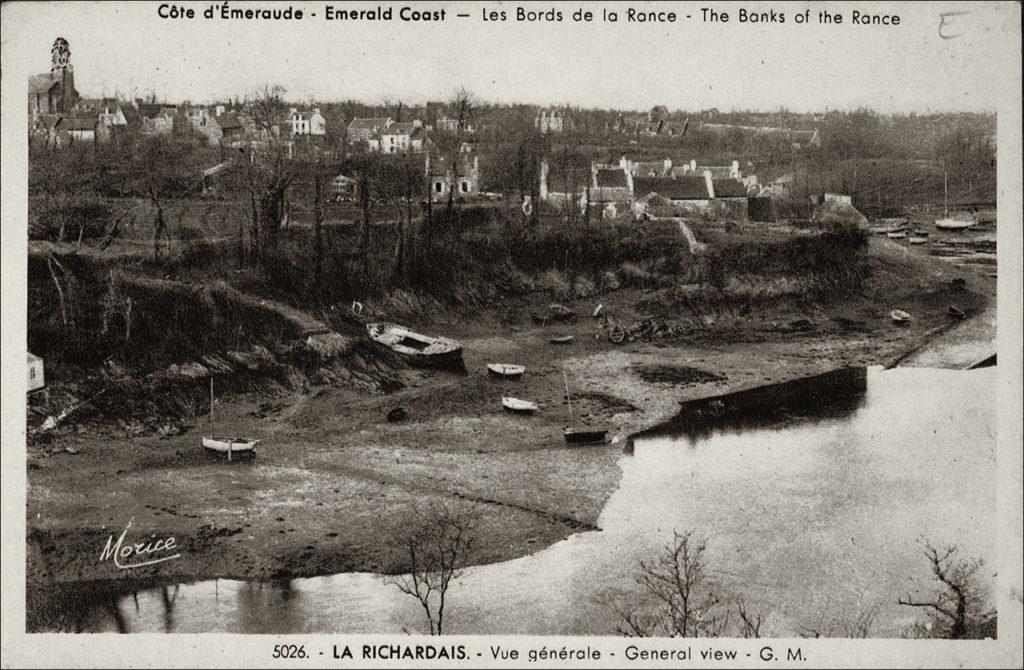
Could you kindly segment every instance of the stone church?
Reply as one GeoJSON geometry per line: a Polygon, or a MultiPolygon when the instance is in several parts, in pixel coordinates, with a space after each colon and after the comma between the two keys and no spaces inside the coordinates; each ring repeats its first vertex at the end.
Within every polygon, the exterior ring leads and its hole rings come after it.
{"type": "Polygon", "coordinates": [[[59,36],[55,41],[51,50],[51,72],[29,76],[28,86],[28,107],[30,115],[34,118],[44,114],[65,114],[70,112],[79,97],[74,85],[74,69],[70,62],[70,50],[68,41],[59,36]]]}

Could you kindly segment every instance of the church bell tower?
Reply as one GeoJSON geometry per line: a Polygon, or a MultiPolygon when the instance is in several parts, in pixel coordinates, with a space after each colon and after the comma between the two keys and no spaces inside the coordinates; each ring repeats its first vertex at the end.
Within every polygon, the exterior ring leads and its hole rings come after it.
{"type": "Polygon", "coordinates": [[[70,62],[71,54],[68,41],[62,37],[58,37],[54,42],[51,51],[51,77],[55,80],[60,82],[60,94],[57,102],[57,112],[64,114],[69,113],[77,98],[77,93],[74,86],[74,69],[70,62]]]}

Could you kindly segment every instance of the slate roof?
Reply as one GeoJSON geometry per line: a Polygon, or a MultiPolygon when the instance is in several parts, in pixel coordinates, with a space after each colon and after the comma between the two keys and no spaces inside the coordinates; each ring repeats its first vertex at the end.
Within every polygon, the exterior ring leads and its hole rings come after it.
{"type": "Polygon", "coordinates": [[[713,185],[715,196],[719,198],[724,197],[747,197],[747,191],[744,184],[733,179],[713,179],[713,185]]]}
{"type": "Polygon", "coordinates": [[[625,170],[618,168],[598,168],[596,178],[597,186],[602,188],[607,187],[628,187],[628,182],[625,170]]]}
{"type": "Polygon", "coordinates": [[[634,179],[634,192],[639,197],[643,197],[652,192],[672,200],[701,200],[710,198],[705,180],[702,176],[684,176],[675,178],[661,177],[638,177],[634,179]]]}

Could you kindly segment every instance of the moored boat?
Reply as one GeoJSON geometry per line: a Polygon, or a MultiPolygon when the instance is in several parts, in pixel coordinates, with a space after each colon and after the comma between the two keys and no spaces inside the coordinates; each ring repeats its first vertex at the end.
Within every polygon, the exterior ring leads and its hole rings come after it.
{"type": "Polygon", "coordinates": [[[492,363],[487,365],[487,369],[490,375],[498,377],[511,379],[521,377],[525,371],[525,367],[521,365],[492,363]]]}
{"type": "Polygon", "coordinates": [[[502,397],[502,405],[505,410],[516,413],[522,413],[527,414],[536,412],[538,409],[538,405],[532,401],[527,401],[512,397],[502,397]]]}
{"type": "Polygon", "coordinates": [[[897,231],[893,231],[886,233],[887,237],[890,239],[903,239],[907,237],[907,233],[902,230],[897,231]]]}
{"type": "Polygon", "coordinates": [[[580,428],[567,428],[564,432],[564,437],[566,445],[576,445],[599,444],[603,443],[607,441],[607,430],[580,428]]]}
{"type": "Polygon", "coordinates": [[[561,336],[555,336],[550,338],[549,341],[554,344],[567,344],[572,342],[575,336],[571,335],[563,335],[561,336]]]}
{"type": "Polygon", "coordinates": [[[232,455],[250,455],[255,453],[255,447],[261,440],[241,437],[232,437],[204,436],[202,439],[202,445],[207,451],[219,454],[223,454],[227,456],[228,460],[232,460],[232,455]]]}
{"type": "Polygon", "coordinates": [[[607,442],[607,430],[590,426],[576,427],[573,415],[571,397],[568,384],[567,374],[563,369],[563,378],[565,386],[566,398],[570,426],[563,431],[565,441],[566,445],[576,445],[597,444],[607,442]]]}
{"type": "Polygon", "coordinates": [[[909,244],[915,245],[924,244],[928,242],[928,238],[926,237],[913,235],[908,238],[909,244]]]}
{"type": "Polygon", "coordinates": [[[459,367],[463,365],[461,343],[448,338],[428,336],[418,333],[407,328],[393,323],[379,322],[367,324],[366,329],[371,340],[390,349],[404,358],[412,365],[423,367],[459,367]]]}

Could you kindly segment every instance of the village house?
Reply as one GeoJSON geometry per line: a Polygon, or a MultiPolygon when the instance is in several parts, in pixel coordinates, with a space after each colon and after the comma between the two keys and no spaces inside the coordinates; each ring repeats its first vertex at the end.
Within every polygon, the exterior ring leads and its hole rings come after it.
{"type": "Polygon", "coordinates": [[[291,135],[294,137],[307,135],[312,136],[324,136],[326,133],[326,120],[322,115],[319,108],[315,108],[310,112],[299,111],[295,108],[290,108],[286,122],[290,128],[291,135]]]}
{"type": "Polygon", "coordinates": [[[349,144],[354,145],[364,142],[369,143],[373,135],[383,129],[387,128],[394,121],[389,117],[357,117],[352,120],[347,129],[347,140],[349,144]]]}
{"type": "Polygon", "coordinates": [[[535,126],[541,134],[558,133],[562,133],[565,129],[565,116],[562,110],[555,108],[538,110],[535,119],[535,126]]]}
{"type": "Polygon", "coordinates": [[[59,116],[50,128],[48,134],[47,145],[54,148],[58,148],[77,143],[85,142],[90,143],[105,142],[109,140],[112,132],[109,127],[102,123],[95,117],[59,116]]]}
{"type": "Polygon", "coordinates": [[[628,212],[633,200],[634,190],[634,183],[633,176],[628,168],[627,162],[624,157],[619,164],[610,165],[593,164],[591,168],[591,183],[588,195],[587,206],[599,209],[604,217],[615,217],[624,212],[628,212]]]}
{"type": "Polygon", "coordinates": [[[448,158],[440,157],[433,159],[428,153],[425,158],[425,172],[430,185],[431,198],[434,202],[447,200],[452,189],[455,188],[455,197],[460,200],[479,193],[479,163],[478,158],[474,156],[471,160],[466,157],[461,157],[457,176],[451,166],[451,162],[448,158]]]}
{"type": "Polygon", "coordinates": [[[654,196],[670,201],[677,212],[682,215],[710,214],[715,212],[728,213],[742,220],[746,220],[748,215],[747,194],[745,184],[732,178],[714,179],[710,171],[704,171],[703,174],[689,174],[673,177],[643,177],[634,179],[634,191],[638,205],[635,211],[639,213],[654,196]]]}
{"type": "Polygon", "coordinates": [[[662,177],[669,176],[673,166],[671,159],[667,158],[661,161],[633,161],[622,158],[626,162],[626,166],[628,170],[633,177],[662,177]]]}
{"type": "Polygon", "coordinates": [[[222,125],[217,116],[211,115],[207,109],[202,107],[190,110],[188,114],[188,118],[193,131],[205,138],[209,146],[219,146],[224,138],[224,133],[222,125]]]}
{"type": "Polygon", "coordinates": [[[551,164],[543,159],[540,166],[539,185],[539,199],[559,209],[563,209],[570,205],[582,211],[587,203],[586,191],[589,189],[592,178],[592,170],[590,166],[580,165],[573,165],[551,164]]]}
{"type": "Polygon", "coordinates": [[[419,152],[424,149],[425,132],[421,121],[416,120],[411,122],[399,122],[391,124],[371,135],[369,145],[371,150],[389,154],[402,153],[408,151],[419,152]]]}

